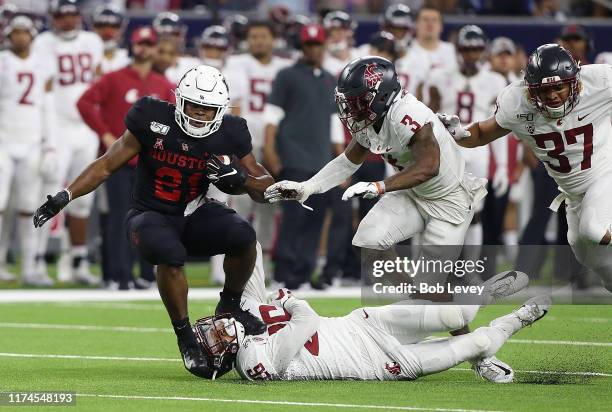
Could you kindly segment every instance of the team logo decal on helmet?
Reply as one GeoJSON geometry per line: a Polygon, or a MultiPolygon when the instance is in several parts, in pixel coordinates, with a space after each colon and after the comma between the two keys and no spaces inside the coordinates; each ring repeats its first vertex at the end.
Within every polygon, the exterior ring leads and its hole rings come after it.
{"type": "Polygon", "coordinates": [[[372,88],[376,88],[383,77],[383,73],[377,67],[376,63],[371,63],[366,65],[364,72],[364,78],[366,83],[368,87],[372,88]]]}

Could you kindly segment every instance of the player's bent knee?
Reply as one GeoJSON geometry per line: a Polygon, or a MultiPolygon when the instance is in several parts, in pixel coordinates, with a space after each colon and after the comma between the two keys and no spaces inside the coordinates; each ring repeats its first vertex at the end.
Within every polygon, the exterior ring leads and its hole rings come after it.
{"type": "Polygon", "coordinates": [[[440,320],[444,327],[451,331],[459,329],[463,327],[469,323],[469,320],[466,320],[460,306],[442,305],[439,312],[440,320]]]}
{"type": "Polygon", "coordinates": [[[393,240],[386,237],[386,230],[381,226],[372,223],[368,223],[364,218],[360,224],[355,235],[352,240],[352,245],[363,248],[381,250],[387,250],[394,246],[395,242],[393,240]]]}
{"type": "Polygon", "coordinates": [[[579,228],[578,230],[580,238],[592,243],[599,244],[608,232],[610,227],[610,223],[607,225],[603,224],[602,221],[597,214],[595,208],[587,206],[584,210],[580,219],[579,228]]]}
{"type": "Polygon", "coordinates": [[[247,221],[241,221],[231,226],[228,230],[227,238],[228,240],[227,247],[228,251],[237,251],[235,252],[243,251],[252,247],[255,247],[256,239],[256,233],[252,226],[247,221]]]}

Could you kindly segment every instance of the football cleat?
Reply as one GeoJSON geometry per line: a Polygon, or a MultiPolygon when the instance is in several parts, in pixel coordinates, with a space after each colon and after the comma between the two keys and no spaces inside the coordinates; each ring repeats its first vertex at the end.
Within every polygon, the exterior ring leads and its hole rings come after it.
{"type": "Polygon", "coordinates": [[[482,294],[485,298],[484,304],[489,304],[497,301],[503,298],[514,294],[525,288],[529,282],[529,278],[525,273],[518,271],[507,271],[498,274],[483,283],[484,289],[482,294]]]}
{"type": "Polygon", "coordinates": [[[89,263],[86,258],[77,256],[73,257],[72,268],[72,273],[74,282],[80,283],[91,286],[98,286],[101,282],[100,278],[92,274],[89,270],[89,263]]]}
{"type": "Polygon", "coordinates": [[[512,383],[514,376],[514,371],[510,366],[496,358],[494,355],[477,361],[472,364],[472,368],[478,376],[486,380],[495,383],[512,383]]]}
{"type": "Polygon", "coordinates": [[[46,287],[54,285],[54,280],[47,275],[43,274],[34,274],[30,275],[26,275],[22,276],[22,285],[41,287],[46,287]]]}
{"type": "Polygon", "coordinates": [[[16,280],[16,277],[5,269],[5,268],[0,266],[0,281],[5,282],[11,282],[16,280]]]}
{"type": "Polygon", "coordinates": [[[238,306],[236,306],[220,301],[216,308],[215,314],[227,314],[243,325],[247,335],[258,335],[266,332],[266,325],[262,321],[247,310],[244,310],[238,306]]]}
{"type": "Polygon", "coordinates": [[[179,350],[181,354],[185,368],[192,374],[201,378],[212,379],[213,375],[213,370],[209,365],[206,357],[201,347],[197,343],[193,344],[185,344],[179,341],[178,342],[179,350]]]}
{"type": "MultiPolygon", "coordinates": [[[[526,301],[519,309],[515,310],[512,314],[516,316],[520,321],[523,327],[529,326],[545,316],[548,312],[551,305],[551,298],[548,296],[536,296],[526,301]]],[[[493,327],[495,320],[491,324],[493,327]]]]}

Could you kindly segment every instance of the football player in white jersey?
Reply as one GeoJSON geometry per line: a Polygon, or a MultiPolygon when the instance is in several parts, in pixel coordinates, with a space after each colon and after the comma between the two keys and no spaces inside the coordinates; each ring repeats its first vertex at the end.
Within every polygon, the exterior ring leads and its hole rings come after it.
{"type": "MultiPolygon", "coordinates": [[[[487,46],[487,39],[483,31],[476,25],[467,25],[460,29],[456,44],[459,62],[458,67],[447,69],[435,69],[431,71],[426,82],[430,97],[429,106],[434,112],[451,113],[457,115],[463,123],[487,119],[492,113],[497,95],[507,84],[503,76],[482,68],[484,54],[487,46]]],[[[507,139],[497,139],[492,145],[497,167],[492,183],[492,187],[497,197],[503,196],[509,188],[508,171],[508,160],[507,139]]],[[[489,178],[489,148],[484,146],[476,150],[462,149],[461,153],[466,163],[466,171],[480,178],[489,178]]],[[[476,208],[476,212],[465,239],[465,245],[483,245],[483,232],[480,214],[485,203],[481,201],[476,208]]],[[[480,247],[472,247],[463,251],[473,258],[479,258],[480,247]]]]}
{"type": "Polygon", "coordinates": [[[398,58],[401,58],[405,56],[414,36],[414,25],[411,8],[404,4],[393,4],[388,7],[382,15],[381,30],[389,32],[395,37],[398,58]]]}
{"type": "MultiPolygon", "coordinates": [[[[55,153],[55,133],[53,100],[50,95],[47,81],[51,73],[47,71],[48,62],[31,51],[31,44],[37,33],[35,25],[31,19],[23,15],[17,15],[5,26],[4,33],[9,49],[0,52],[0,233],[3,226],[3,215],[11,201],[17,212],[17,230],[21,242],[22,262],[22,280],[25,285],[49,286],[54,282],[45,274],[37,274],[35,270],[35,259],[37,251],[37,237],[30,223],[37,204],[42,198],[42,180],[52,175],[57,165],[57,157],[55,153]]],[[[0,280],[11,280],[12,276],[0,268],[0,280]]]]}
{"type": "Polygon", "coordinates": [[[198,58],[191,56],[182,54],[185,48],[187,27],[178,15],[172,12],[162,12],[157,15],[152,23],[153,27],[160,39],[168,37],[172,39],[176,42],[179,53],[180,53],[175,62],[172,66],[167,68],[164,74],[173,84],[178,84],[185,73],[201,64],[198,58]]]}
{"type": "MultiPolygon", "coordinates": [[[[246,120],[252,137],[253,153],[260,162],[263,158],[263,153],[266,105],[274,79],[279,71],[294,63],[289,59],[273,55],[276,33],[271,23],[260,21],[251,21],[248,26],[246,35],[247,53],[229,56],[225,70],[232,97],[233,103],[238,109],[237,113],[246,120]]],[[[241,195],[232,197],[231,202],[236,211],[247,219],[253,218],[252,223],[266,254],[271,250],[276,225],[275,220],[276,208],[254,202],[247,196],[241,195]]]]}
{"type": "Polygon", "coordinates": [[[529,59],[524,80],[510,84],[498,96],[495,114],[486,120],[474,123],[464,129],[459,123],[459,119],[441,115],[452,134],[462,147],[475,147],[487,144],[511,131],[531,148],[534,153],[544,164],[550,176],[555,179],[561,193],[550,206],[555,211],[565,200],[568,226],[568,240],[578,261],[599,274],[606,288],[612,292],[612,250],[610,246],[612,235],[612,211],[609,198],[612,191],[612,163],[609,159],[612,150],[611,129],[612,85],[612,68],[608,65],[588,65],[581,67],[567,50],[557,44],[546,44],[537,48],[529,59]]]}
{"type": "Polygon", "coordinates": [[[99,35],[104,43],[104,57],[101,63],[101,70],[102,74],[108,73],[122,68],[126,66],[130,63],[130,58],[127,49],[119,48],[119,44],[123,35],[124,30],[128,22],[118,7],[109,4],[98,7],[94,12],[92,17],[93,27],[93,31],[99,35]]]}
{"type": "MultiPolygon", "coordinates": [[[[355,246],[382,251],[389,250],[401,241],[420,235],[422,244],[435,246],[432,250],[446,244],[450,260],[454,260],[459,254],[476,205],[486,195],[485,180],[465,173],[465,165],[458,148],[434,113],[411,94],[402,92],[392,63],[384,58],[370,56],[353,60],[341,73],[336,90],[336,99],[341,119],[353,137],[345,152],[330,162],[314,176],[305,182],[281,181],[269,187],[264,194],[271,203],[283,200],[296,200],[303,203],[313,194],[325,192],[345,181],[360,167],[369,152],[379,154],[399,172],[379,182],[359,182],[348,188],[343,195],[344,201],[356,196],[371,199],[383,196],[360,223],[352,242],[355,246]]],[[[498,372],[501,380],[509,367],[505,365],[498,372]]]]}
{"type": "MultiPolygon", "coordinates": [[[[377,380],[412,380],[422,376],[446,370],[464,361],[475,361],[492,357],[510,336],[544,316],[549,311],[550,301],[547,297],[532,298],[516,311],[492,321],[489,327],[480,328],[469,334],[445,339],[424,340],[433,333],[456,329],[473,319],[478,307],[474,305],[431,305],[421,301],[406,301],[390,306],[358,308],[345,317],[322,317],[315,313],[306,301],[297,299],[286,289],[280,289],[269,298],[266,293],[260,255],[253,274],[245,288],[241,306],[262,320],[267,326],[267,332],[256,336],[245,336],[244,329],[240,323],[223,316],[207,317],[195,323],[194,329],[216,377],[228,372],[234,360],[236,368],[241,377],[250,380],[319,380],[342,379],[377,380]]],[[[487,291],[492,300],[505,296],[487,291]]],[[[512,372],[506,382],[512,382],[512,372]]]]}
{"type": "Polygon", "coordinates": [[[343,11],[331,11],[324,16],[323,25],[327,33],[326,48],[326,54],[323,61],[323,68],[332,74],[338,76],[344,67],[352,60],[359,56],[359,52],[353,47],[354,39],[354,32],[357,26],[357,22],[347,13],[343,11]]]}
{"type": "Polygon", "coordinates": [[[213,25],[205,29],[202,33],[200,37],[196,42],[199,50],[199,56],[202,64],[214,67],[221,71],[224,71],[227,56],[229,49],[229,45],[230,41],[227,29],[219,25],[213,25]]]}
{"type": "MultiPolygon", "coordinates": [[[[81,29],[81,17],[76,0],[53,0],[50,4],[50,12],[52,19],[52,29],[37,36],[32,46],[33,53],[44,56],[48,65],[53,67],[53,94],[55,98],[56,118],[62,129],[61,139],[57,145],[59,161],[55,180],[43,189],[43,193],[54,193],[62,187],[67,180],[71,180],[97,156],[99,143],[97,135],[83,121],[76,107],[76,101],[95,79],[103,56],[104,44],[97,34],[81,29]]],[[[92,284],[98,284],[100,279],[90,274],[87,258],[86,236],[88,219],[93,201],[93,193],[78,199],[67,210],[67,219],[71,243],[70,264],[60,265],[57,277],[63,281],[76,281],[92,284]]],[[[48,229],[40,229],[38,269],[41,273],[47,272],[42,258],[46,250],[48,229]]]]}

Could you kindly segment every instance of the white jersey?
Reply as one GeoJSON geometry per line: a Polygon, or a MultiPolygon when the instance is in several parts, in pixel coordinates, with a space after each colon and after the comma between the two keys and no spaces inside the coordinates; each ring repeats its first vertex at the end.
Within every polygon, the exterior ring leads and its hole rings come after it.
{"type": "Polygon", "coordinates": [[[172,83],[176,85],[180,82],[181,78],[190,70],[202,64],[198,58],[191,56],[179,56],[175,65],[166,69],[165,74],[166,78],[172,83]]]}
{"type": "Polygon", "coordinates": [[[119,48],[114,50],[113,56],[110,59],[104,56],[101,62],[101,73],[104,74],[121,69],[129,65],[132,62],[126,49],[119,48]]]}
{"type": "Polygon", "coordinates": [[[475,75],[467,77],[457,69],[453,70],[437,69],[432,71],[426,83],[428,87],[433,87],[438,90],[440,97],[440,113],[457,114],[462,124],[469,124],[475,121],[485,120],[492,115],[497,96],[507,84],[503,76],[497,73],[486,70],[481,70],[475,75]]]}
{"type": "Polygon", "coordinates": [[[429,123],[432,125],[434,135],[440,148],[440,163],[438,175],[414,187],[410,190],[420,197],[427,199],[438,199],[451,192],[459,186],[463,180],[464,164],[457,145],[442,123],[430,109],[411,94],[404,92],[403,96],[396,98],[385,117],[379,133],[375,132],[372,125],[354,134],[353,138],[362,146],[368,148],[374,153],[381,154],[386,161],[398,171],[402,170],[414,161],[410,143],[413,135],[423,126],[429,123]]]}
{"type": "Polygon", "coordinates": [[[396,365],[393,354],[400,343],[391,335],[367,327],[355,316],[351,315],[331,318],[319,316],[312,310],[307,302],[296,298],[291,298],[281,307],[249,300],[243,307],[262,319],[268,326],[268,332],[258,336],[248,336],[239,349],[236,362],[236,369],[243,378],[250,380],[315,380],[348,379],[370,380],[415,379],[418,375],[419,367],[416,359],[408,355],[402,358],[404,366],[401,371],[389,372],[389,365],[396,365]]]}
{"type": "Polygon", "coordinates": [[[421,55],[409,49],[405,56],[395,61],[395,66],[399,81],[403,89],[412,94],[416,94],[417,89],[420,84],[424,83],[431,69],[431,64],[428,59],[423,59],[421,55]]]}
{"type": "Polygon", "coordinates": [[[523,81],[515,82],[507,86],[498,97],[495,118],[500,126],[513,132],[520,139],[527,143],[536,155],[544,164],[550,176],[554,178],[561,191],[571,196],[581,196],[598,179],[605,175],[609,175],[612,168],[612,135],[611,118],[612,96],[612,66],[595,64],[582,66],[579,79],[581,84],[579,101],[572,111],[562,119],[550,119],[535,109],[528,97],[527,87],[523,81]]]}
{"type": "Polygon", "coordinates": [[[31,52],[28,58],[22,59],[9,50],[0,51],[0,145],[4,147],[22,147],[26,155],[32,144],[40,143],[43,136],[44,120],[44,104],[45,86],[50,74],[46,69],[46,62],[39,58],[42,57],[31,52]]]}
{"type": "Polygon", "coordinates": [[[361,52],[355,48],[350,49],[349,57],[343,60],[336,57],[329,53],[325,54],[322,65],[323,69],[327,71],[336,77],[338,77],[344,68],[354,59],[362,56],[361,52]]]}
{"type": "Polygon", "coordinates": [[[66,122],[83,123],[76,106],[77,101],[95,79],[97,70],[102,60],[104,46],[102,40],[97,34],[87,31],[80,31],[74,39],[66,40],[51,31],[47,31],[36,37],[32,46],[33,53],[42,55],[51,66],[54,78],[53,93],[55,97],[55,103],[59,124],[66,122]]]}
{"type": "Polygon", "coordinates": [[[229,56],[224,71],[232,100],[239,103],[240,114],[247,122],[252,137],[253,145],[256,150],[262,148],[264,143],[264,126],[263,111],[271,90],[272,84],[278,72],[292,64],[292,60],[274,56],[268,64],[263,64],[249,53],[229,56]]]}
{"type": "Polygon", "coordinates": [[[408,50],[408,54],[412,54],[413,61],[427,62],[429,69],[434,69],[441,68],[452,69],[458,67],[455,48],[452,43],[440,41],[438,47],[434,50],[428,50],[424,48],[415,40],[411,44],[408,50]]]}
{"type": "Polygon", "coordinates": [[[596,65],[597,64],[605,64],[612,65],[612,52],[603,52],[598,54],[595,60],[596,65]]]}

